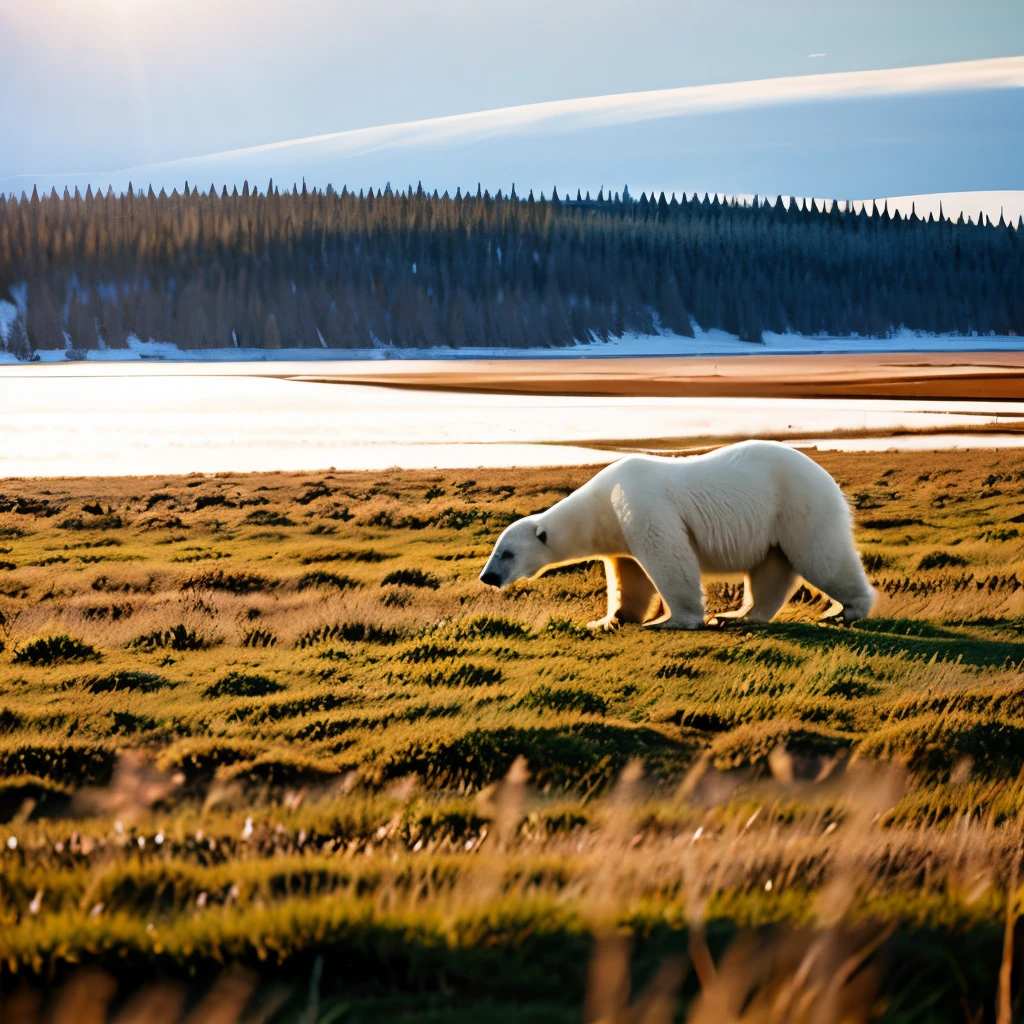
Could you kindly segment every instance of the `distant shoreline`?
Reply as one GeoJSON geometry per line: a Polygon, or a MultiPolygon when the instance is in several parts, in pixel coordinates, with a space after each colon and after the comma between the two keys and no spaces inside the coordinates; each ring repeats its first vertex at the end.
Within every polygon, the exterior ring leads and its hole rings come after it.
{"type": "Polygon", "coordinates": [[[292,380],[385,386],[403,388],[520,394],[605,395],[665,397],[794,398],[876,398],[1020,401],[1024,394],[1024,349],[1018,351],[907,353],[637,357],[500,361],[496,360],[363,363],[332,373],[291,373],[279,375],[292,380]]]}
{"type": "Polygon", "coordinates": [[[1024,341],[1019,345],[994,350],[854,352],[725,351],[712,354],[593,354],[570,349],[540,356],[479,356],[475,358],[307,359],[234,360],[179,361],[142,359],[119,361],[111,359],[0,363],[0,381],[48,378],[185,377],[252,377],[325,384],[369,385],[421,391],[451,391],[514,395],[606,396],[679,398],[824,399],[836,398],[1019,402],[1024,398],[1024,341]]]}
{"type": "MultiPolygon", "coordinates": [[[[0,348],[0,374],[8,367],[59,367],[87,365],[91,367],[163,366],[202,367],[243,367],[259,373],[258,367],[272,365],[282,370],[289,363],[305,366],[336,363],[347,367],[364,363],[375,365],[424,363],[453,364],[487,361],[507,363],[669,358],[673,359],[728,358],[772,355],[810,357],[830,355],[895,356],[944,354],[958,356],[981,353],[1024,353],[1024,337],[1001,335],[978,336],[901,331],[889,337],[832,336],[766,333],[762,342],[744,341],[722,330],[704,330],[694,327],[694,338],[666,332],[658,334],[625,333],[622,337],[563,345],[516,348],[434,346],[425,348],[386,346],[371,348],[235,348],[183,349],[170,342],[142,341],[132,335],[125,349],[93,349],[79,353],[66,349],[38,350],[32,360],[18,359],[0,348]]],[[[0,299],[0,336],[5,330],[4,313],[10,321],[14,306],[0,299]]]]}

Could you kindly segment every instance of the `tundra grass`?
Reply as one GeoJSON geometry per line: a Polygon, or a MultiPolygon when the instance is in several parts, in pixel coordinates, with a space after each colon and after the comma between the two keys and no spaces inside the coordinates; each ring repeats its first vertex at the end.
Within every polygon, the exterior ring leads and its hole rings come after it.
{"type": "MultiPolygon", "coordinates": [[[[890,967],[882,987],[892,1020],[907,998],[921,1020],[951,1020],[943,1006],[991,1007],[1024,827],[1024,454],[981,450],[816,455],[851,497],[860,551],[880,598],[873,617],[846,629],[816,621],[828,602],[804,586],[774,623],[671,634],[633,626],[594,636],[581,625],[603,614],[604,576],[598,563],[563,569],[497,593],[476,581],[494,539],[515,518],[546,508],[586,480],[592,469],[235,475],[0,481],[0,956],[8,990],[20,978],[59,978],[81,963],[98,963],[130,984],[146,977],[211,978],[227,962],[303,987],[319,961],[325,998],[352,1019],[450,1012],[472,998],[497,1020],[527,991],[539,1019],[567,1019],[583,1005],[593,935],[632,934],[639,965],[688,949],[694,935],[771,928],[897,928],[884,947],[920,964],[915,980],[890,967]],[[938,972],[920,950],[963,959],[959,972],[938,972]],[[938,1001],[915,989],[926,975],[942,990],[938,1001]]],[[[741,578],[707,580],[710,612],[742,603],[741,578]]]]}

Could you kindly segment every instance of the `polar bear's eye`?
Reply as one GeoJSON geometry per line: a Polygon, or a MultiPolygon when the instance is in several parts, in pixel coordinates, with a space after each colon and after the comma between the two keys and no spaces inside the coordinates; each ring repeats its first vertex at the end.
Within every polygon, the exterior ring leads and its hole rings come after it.
{"type": "Polygon", "coordinates": [[[537,534],[537,538],[542,544],[546,544],[547,540],[547,535],[546,531],[542,531],[537,534]]]}
{"type": "Polygon", "coordinates": [[[503,560],[507,560],[513,558],[513,553],[511,550],[507,550],[502,552],[499,557],[503,560]]]}

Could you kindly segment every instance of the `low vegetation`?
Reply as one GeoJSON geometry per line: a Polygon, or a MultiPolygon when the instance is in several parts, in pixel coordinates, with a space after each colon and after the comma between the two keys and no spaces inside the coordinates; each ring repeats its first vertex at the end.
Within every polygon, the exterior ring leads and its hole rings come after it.
{"type": "MultiPolygon", "coordinates": [[[[693,1019],[746,1020],[786,984],[794,998],[833,989],[834,1014],[781,1020],[994,1021],[1007,914],[1016,915],[1024,817],[1024,547],[1008,525],[1024,516],[1024,456],[1008,451],[835,454],[819,457],[857,502],[858,542],[880,595],[876,616],[848,628],[817,623],[825,599],[803,586],[777,622],[681,634],[637,628],[595,636],[580,625],[603,613],[603,570],[592,564],[496,592],[477,584],[481,564],[504,523],[549,505],[590,476],[586,469],[367,474],[281,474],[0,482],[0,1000],[24,983],[93,987],[96,1004],[166,978],[184,1000],[232,987],[267,1006],[280,995],[279,1020],[552,1020],[603,1019],[693,1019]],[[64,525],[76,516],[108,524],[79,534],[64,525]],[[250,973],[217,976],[228,963],[250,973]]],[[[742,580],[708,580],[710,611],[742,603],[742,580]]]]}

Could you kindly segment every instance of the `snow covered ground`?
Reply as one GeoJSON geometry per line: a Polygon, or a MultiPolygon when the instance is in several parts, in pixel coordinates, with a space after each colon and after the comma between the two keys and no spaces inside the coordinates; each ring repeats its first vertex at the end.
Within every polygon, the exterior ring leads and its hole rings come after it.
{"type": "MultiPolygon", "coordinates": [[[[704,331],[697,328],[693,339],[672,334],[648,335],[627,334],[619,338],[560,348],[501,349],[479,347],[455,349],[446,348],[300,349],[275,350],[240,348],[182,350],[171,344],[130,338],[128,350],[92,350],[83,354],[88,363],[139,361],[192,363],[377,361],[384,360],[534,359],[627,357],[634,356],[718,356],[764,354],[877,353],[908,352],[1017,351],[1024,349],[1024,337],[932,335],[903,331],[886,338],[865,338],[766,334],[763,344],[745,342],[721,330],[704,331]]],[[[69,362],[67,350],[40,350],[38,362],[63,364],[69,362]]],[[[0,337],[5,337],[4,316],[12,324],[14,315],[3,311],[15,309],[11,303],[0,302],[0,337]]],[[[0,350],[0,364],[19,364],[14,355],[0,350]]]]}

